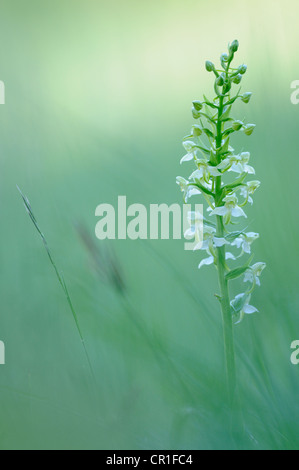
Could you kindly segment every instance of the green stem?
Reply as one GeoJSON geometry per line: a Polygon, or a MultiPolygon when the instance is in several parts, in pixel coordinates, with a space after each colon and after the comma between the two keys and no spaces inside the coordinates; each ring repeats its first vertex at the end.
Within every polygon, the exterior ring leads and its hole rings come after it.
{"type": "MultiPolygon", "coordinates": [[[[236,374],[235,357],[234,346],[233,325],[231,311],[228,282],[225,278],[226,270],[226,250],[225,246],[217,248],[217,263],[220,292],[220,301],[222,312],[224,339],[224,343],[226,366],[227,383],[230,403],[232,404],[234,400],[236,385],[236,374]]],[[[224,230],[222,217],[217,216],[217,236],[221,238],[224,236],[224,230]]]]}
{"type": "MultiPolygon", "coordinates": [[[[233,325],[231,311],[228,282],[225,277],[226,271],[226,248],[225,245],[217,248],[217,264],[220,293],[220,301],[222,312],[224,339],[224,343],[226,367],[227,384],[230,404],[232,405],[234,399],[236,387],[236,372],[234,346],[233,325]]],[[[221,156],[219,155],[222,143],[222,135],[223,125],[221,119],[224,107],[224,97],[220,97],[219,102],[216,143],[217,153],[217,163],[219,164],[221,160],[221,156]]],[[[217,207],[222,205],[222,176],[216,177],[215,206],[217,207]]],[[[217,215],[217,237],[223,238],[225,230],[224,231],[223,217],[217,215]]]]}

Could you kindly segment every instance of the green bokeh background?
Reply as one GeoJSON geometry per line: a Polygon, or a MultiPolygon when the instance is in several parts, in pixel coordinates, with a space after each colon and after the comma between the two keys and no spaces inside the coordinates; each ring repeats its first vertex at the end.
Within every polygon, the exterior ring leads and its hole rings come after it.
{"type": "Polygon", "coordinates": [[[298,449],[298,367],[290,363],[290,343],[299,337],[298,246],[298,138],[299,106],[292,105],[290,83],[298,78],[298,2],[294,0],[209,1],[63,0],[1,0],[0,31],[0,78],[6,85],[6,105],[0,107],[0,137],[1,169],[0,200],[2,220],[0,253],[1,271],[0,293],[1,297],[0,338],[6,345],[6,365],[0,367],[0,449],[298,449]],[[258,178],[263,182],[249,216],[251,229],[260,232],[261,238],[255,243],[255,261],[265,261],[268,266],[253,302],[260,310],[235,328],[239,385],[246,433],[232,439],[225,399],[225,382],[221,316],[214,294],[218,289],[214,270],[197,271],[200,255],[184,251],[182,241],[96,241],[94,234],[96,205],[104,202],[116,204],[118,195],[127,195],[128,203],[164,203],[182,202],[174,177],[189,170],[178,165],[183,152],[181,140],[192,124],[191,100],[201,98],[203,92],[212,97],[211,76],[204,71],[205,59],[217,60],[230,40],[240,39],[239,63],[247,63],[249,69],[243,89],[255,93],[250,106],[236,105],[236,117],[258,125],[252,138],[237,138],[235,148],[250,150],[258,178]],[[27,194],[68,286],[78,316],[96,377],[94,385],[75,324],[41,242],[22,205],[16,184],[27,194]],[[103,258],[108,269],[113,255],[125,284],[127,302],[102,276],[103,258]],[[91,257],[77,232],[83,226],[95,244],[91,257]]]}

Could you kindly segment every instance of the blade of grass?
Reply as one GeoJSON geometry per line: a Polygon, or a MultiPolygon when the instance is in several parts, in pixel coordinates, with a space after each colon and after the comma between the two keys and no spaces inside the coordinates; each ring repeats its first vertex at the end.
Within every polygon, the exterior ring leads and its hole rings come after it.
{"type": "Polygon", "coordinates": [[[91,374],[95,383],[96,383],[95,375],[88,352],[76,312],[72,303],[68,289],[62,274],[59,271],[55,262],[53,258],[46,239],[43,233],[40,228],[32,210],[30,203],[27,197],[22,193],[21,189],[17,185],[17,188],[22,198],[25,207],[27,212],[37,231],[40,236],[46,251],[51,264],[53,266],[56,276],[63,291],[65,295],[75,323],[84,351],[91,374]]]}

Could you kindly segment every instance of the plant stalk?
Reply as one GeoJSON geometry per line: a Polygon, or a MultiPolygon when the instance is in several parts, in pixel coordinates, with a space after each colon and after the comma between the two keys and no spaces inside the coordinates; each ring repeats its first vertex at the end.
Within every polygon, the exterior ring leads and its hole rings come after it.
{"type": "MultiPolygon", "coordinates": [[[[233,326],[229,293],[228,282],[225,277],[227,269],[226,266],[226,248],[225,245],[217,248],[217,262],[218,276],[220,291],[220,300],[222,315],[224,339],[224,344],[228,395],[230,406],[234,402],[236,386],[236,371],[234,345],[233,326]]],[[[223,125],[221,119],[224,109],[224,96],[220,96],[219,103],[217,126],[216,147],[217,151],[221,149],[223,133],[222,133],[223,125]]],[[[215,205],[216,207],[222,205],[222,177],[220,176],[216,178],[215,205]]],[[[224,230],[223,217],[217,215],[217,237],[222,238],[225,236],[224,230]]],[[[217,153],[217,163],[221,163],[221,156],[217,153]]]]}
{"type": "MultiPolygon", "coordinates": [[[[226,252],[225,246],[217,248],[217,263],[220,292],[220,301],[222,312],[224,339],[224,343],[226,367],[227,384],[230,404],[234,402],[236,386],[236,374],[235,357],[234,346],[233,325],[231,311],[228,282],[225,278],[226,270],[225,266],[226,262],[225,258],[226,252]]],[[[222,238],[224,234],[223,227],[223,222],[221,217],[217,216],[217,237],[222,238]]]]}

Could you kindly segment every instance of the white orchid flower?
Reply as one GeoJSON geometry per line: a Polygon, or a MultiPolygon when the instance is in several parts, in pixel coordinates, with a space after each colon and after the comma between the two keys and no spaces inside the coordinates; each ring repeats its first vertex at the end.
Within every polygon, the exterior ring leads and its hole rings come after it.
{"type": "MultiPolygon", "coordinates": [[[[194,250],[208,250],[208,248],[211,252],[215,247],[220,247],[226,244],[230,244],[224,239],[226,238],[216,237],[216,229],[213,227],[209,227],[211,226],[204,225],[203,230],[203,238],[202,242],[201,239],[195,247],[194,250]]],[[[193,237],[194,235],[194,228],[193,230],[193,237]]],[[[189,233],[190,233],[191,236],[191,230],[189,233]]]]}
{"type": "MultiPolygon", "coordinates": [[[[245,315],[249,315],[258,312],[258,309],[257,309],[253,306],[249,304],[251,296],[248,296],[245,303],[243,307],[239,313],[240,315],[239,320],[234,324],[238,324],[241,323],[244,318],[245,315]]],[[[238,294],[235,298],[231,303],[232,308],[234,308],[234,304],[236,304],[241,301],[245,294],[238,294]]]]}
{"type": "MultiPolygon", "coordinates": [[[[208,248],[207,253],[211,255],[209,257],[202,260],[198,267],[198,269],[205,265],[210,265],[214,263],[215,263],[216,259],[215,256],[212,255],[209,249],[208,248]]],[[[226,260],[230,259],[235,260],[236,260],[236,258],[232,253],[228,252],[226,254],[226,260]]]]}
{"type": "Polygon", "coordinates": [[[229,195],[231,196],[226,196],[223,200],[225,203],[225,205],[220,207],[216,207],[215,209],[211,211],[210,216],[212,215],[216,215],[224,217],[224,220],[225,224],[231,223],[230,222],[232,217],[240,217],[242,216],[246,218],[248,217],[246,215],[242,208],[238,206],[238,200],[237,196],[233,195],[229,195]]]}
{"type": "Polygon", "coordinates": [[[184,195],[184,200],[186,204],[190,198],[191,197],[194,195],[198,195],[201,194],[201,191],[197,188],[193,186],[191,182],[182,177],[178,176],[176,179],[177,184],[179,185],[184,195]]]}
{"type": "Polygon", "coordinates": [[[221,174],[218,170],[217,167],[209,165],[208,161],[205,159],[197,159],[196,162],[198,169],[191,174],[190,178],[195,180],[197,179],[201,181],[203,180],[205,183],[209,184],[210,182],[210,176],[221,176],[221,174]]]}
{"type": "Polygon", "coordinates": [[[242,234],[231,243],[232,246],[236,246],[238,249],[242,247],[242,252],[245,253],[250,254],[251,252],[251,244],[256,240],[259,238],[259,234],[254,232],[247,232],[249,233],[244,233],[242,234]]]}
{"type": "Polygon", "coordinates": [[[198,266],[198,269],[202,269],[200,268],[205,265],[210,265],[214,263],[215,263],[215,257],[212,255],[209,256],[209,257],[202,260],[198,266]]]}
{"type": "Polygon", "coordinates": [[[241,197],[242,195],[245,199],[247,203],[247,201],[251,204],[253,204],[253,200],[250,195],[254,194],[254,193],[259,187],[261,183],[259,183],[261,182],[256,180],[254,181],[247,182],[246,186],[243,186],[240,191],[241,197]]]}
{"type": "Polygon", "coordinates": [[[216,228],[205,225],[204,227],[203,236],[203,243],[202,248],[203,250],[207,250],[211,244],[215,247],[220,247],[226,244],[230,244],[225,240],[225,238],[220,237],[216,237],[216,228]]]}
{"type": "Polygon", "coordinates": [[[250,153],[248,152],[244,152],[239,155],[232,155],[223,160],[218,166],[218,170],[219,169],[226,171],[231,171],[240,174],[242,173],[255,174],[255,172],[254,168],[249,165],[248,164],[250,157],[250,153]]]}
{"type": "Polygon", "coordinates": [[[263,270],[265,269],[266,265],[266,264],[262,262],[259,262],[249,268],[248,271],[246,271],[244,278],[244,282],[250,282],[254,285],[258,285],[259,286],[261,285],[260,280],[259,278],[263,270]]]}
{"type": "Polygon", "coordinates": [[[183,144],[184,147],[187,152],[187,154],[182,158],[180,162],[181,164],[188,161],[194,160],[195,157],[197,152],[197,148],[195,143],[191,141],[187,141],[183,142],[183,144]]]}
{"type": "Polygon", "coordinates": [[[199,212],[189,212],[188,215],[188,222],[190,226],[186,231],[184,235],[185,239],[192,239],[194,238],[196,243],[197,243],[195,248],[193,249],[199,249],[202,245],[203,227],[203,215],[199,212]]]}

